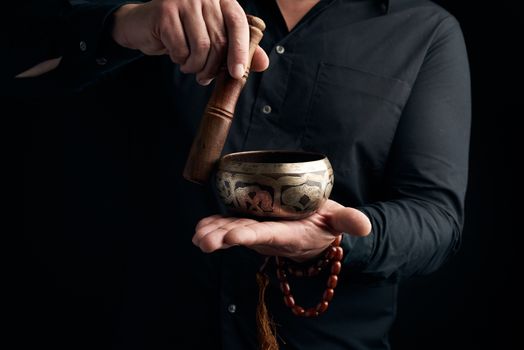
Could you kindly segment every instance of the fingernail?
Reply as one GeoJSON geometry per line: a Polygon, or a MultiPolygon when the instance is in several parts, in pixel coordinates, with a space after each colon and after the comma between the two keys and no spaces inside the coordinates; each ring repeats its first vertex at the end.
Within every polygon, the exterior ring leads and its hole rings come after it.
{"type": "Polygon", "coordinates": [[[244,65],[240,64],[235,64],[233,68],[233,77],[237,79],[241,79],[243,76],[245,72],[245,68],[244,65]]]}
{"type": "Polygon", "coordinates": [[[201,86],[206,86],[210,84],[211,83],[213,79],[197,79],[198,84],[203,85],[201,86]]]}

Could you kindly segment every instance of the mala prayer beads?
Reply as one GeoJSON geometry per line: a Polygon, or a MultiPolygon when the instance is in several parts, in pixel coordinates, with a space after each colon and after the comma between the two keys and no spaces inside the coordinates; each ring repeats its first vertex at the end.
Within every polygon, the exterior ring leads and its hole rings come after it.
{"type": "Polygon", "coordinates": [[[338,276],[342,267],[343,250],[340,246],[342,235],[339,235],[318,261],[307,267],[303,267],[294,265],[287,259],[280,257],[275,257],[277,277],[280,283],[280,288],[284,296],[284,302],[286,306],[290,308],[294,315],[305,317],[315,317],[321,314],[327,310],[334,296],[334,291],[338,283],[338,276]],[[298,277],[302,277],[306,276],[311,277],[316,276],[322,271],[330,266],[330,274],[327,280],[326,288],[319,303],[315,307],[305,308],[297,305],[291,292],[291,288],[287,278],[288,274],[298,277]]]}

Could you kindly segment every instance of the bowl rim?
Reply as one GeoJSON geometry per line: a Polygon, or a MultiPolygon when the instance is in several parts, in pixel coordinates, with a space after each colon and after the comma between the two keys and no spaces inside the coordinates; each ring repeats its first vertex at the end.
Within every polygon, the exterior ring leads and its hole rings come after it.
{"type": "Polygon", "coordinates": [[[302,173],[306,172],[323,171],[332,167],[326,155],[318,152],[299,151],[287,150],[273,150],[260,150],[237,152],[227,154],[221,157],[219,164],[219,170],[245,172],[249,168],[253,170],[262,168],[266,171],[273,172],[295,172],[302,173]],[[263,154],[265,153],[296,154],[316,156],[318,159],[303,162],[283,163],[272,163],[250,162],[235,160],[234,158],[242,155],[259,154],[263,154]]]}

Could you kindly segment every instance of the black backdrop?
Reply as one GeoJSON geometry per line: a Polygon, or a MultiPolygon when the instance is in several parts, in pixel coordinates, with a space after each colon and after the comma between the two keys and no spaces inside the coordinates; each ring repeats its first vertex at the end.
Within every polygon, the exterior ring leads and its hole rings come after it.
{"type": "MultiPolygon", "coordinates": [[[[517,107],[521,100],[520,78],[517,74],[523,61],[515,52],[522,41],[518,34],[523,19],[517,8],[518,1],[500,0],[488,6],[485,2],[471,0],[442,0],[438,2],[457,17],[463,28],[470,58],[473,89],[473,122],[471,152],[470,182],[467,200],[467,215],[462,247],[459,253],[437,272],[429,276],[416,278],[403,283],[399,297],[398,319],[392,333],[392,345],[397,349],[513,349],[517,333],[516,322],[518,299],[522,295],[516,285],[521,274],[517,265],[517,237],[521,230],[513,198],[518,197],[522,180],[516,169],[523,156],[519,155],[517,121],[520,116],[517,107]]],[[[14,253],[6,267],[9,272],[4,278],[7,288],[16,294],[4,300],[15,309],[9,315],[19,345],[53,343],[48,331],[59,324],[65,337],[91,336],[85,341],[96,348],[97,341],[103,341],[105,334],[69,333],[79,325],[68,325],[67,314],[80,312],[88,315],[80,327],[90,327],[97,311],[97,305],[104,300],[86,302],[89,288],[72,296],[75,287],[49,281],[49,273],[40,263],[47,250],[53,254],[58,251],[48,233],[35,230],[32,237],[14,249],[14,253]],[[52,323],[55,319],[63,317],[63,321],[52,323]],[[28,249],[34,253],[28,257],[28,249]]],[[[35,114],[32,118],[33,148],[42,153],[60,151],[60,143],[34,131],[40,127],[49,132],[60,123],[35,114]]],[[[62,276],[78,273],[78,267],[87,279],[97,279],[96,272],[104,269],[102,265],[80,265],[80,258],[60,251],[51,265],[60,266],[62,276]],[[64,258],[77,262],[77,267],[69,267],[64,258]]],[[[48,168],[58,165],[59,158],[46,156],[40,166],[48,168]]],[[[45,184],[40,180],[31,187],[22,191],[41,191],[46,194],[45,184]]],[[[111,328],[111,319],[94,328],[105,329],[111,328]]],[[[13,149],[29,147],[15,140],[13,149]]],[[[118,289],[115,287],[114,299],[119,300],[118,289]]],[[[120,281],[107,281],[116,287],[120,281]]]]}
{"type": "Polygon", "coordinates": [[[426,277],[413,279],[403,284],[400,293],[398,318],[392,334],[392,345],[398,349],[516,349],[517,330],[516,319],[520,313],[518,298],[523,296],[517,285],[522,274],[517,265],[517,237],[522,231],[514,199],[519,196],[522,179],[515,168],[523,158],[520,154],[517,124],[522,91],[519,74],[523,61],[516,51],[522,40],[518,33],[522,32],[523,16],[518,10],[518,1],[498,1],[488,2],[469,0],[442,0],[436,1],[458,18],[463,30],[470,60],[472,79],[473,117],[469,185],[467,199],[467,213],[461,251],[436,273],[426,277]]]}

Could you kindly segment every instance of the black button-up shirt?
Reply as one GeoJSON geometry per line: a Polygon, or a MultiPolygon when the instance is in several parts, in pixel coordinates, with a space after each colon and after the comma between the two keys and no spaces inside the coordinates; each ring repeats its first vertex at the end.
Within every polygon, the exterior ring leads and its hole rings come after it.
{"type": "MultiPolygon", "coordinates": [[[[240,1],[247,12],[259,16],[268,24],[261,45],[270,56],[270,67],[263,73],[252,73],[240,99],[224,153],[244,150],[285,149],[321,152],[328,156],[336,173],[332,198],[346,206],[357,207],[369,216],[374,229],[365,239],[344,235],[345,262],[336,295],[327,312],[316,319],[297,318],[286,308],[274,276],[265,297],[284,349],[388,349],[387,334],[395,316],[396,284],[401,278],[433,271],[457,248],[460,239],[467,174],[470,116],[469,73],[465,48],[459,25],[452,16],[432,2],[413,0],[321,0],[289,33],[275,1],[240,1]]],[[[114,242],[126,242],[125,284],[125,296],[115,318],[119,329],[116,343],[127,348],[167,348],[171,344],[186,348],[256,349],[255,309],[258,295],[254,276],[263,260],[255,253],[240,247],[207,255],[190,245],[196,221],[220,210],[211,189],[186,182],[181,176],[185,160],[211,89],[198,86],[192,77],[183,74],[165,58],[139,58],[135,53],[97,42],[101,39],[91,34],[95,23],[99,33],[107,24],[105,18],[121,1],[106,1],[104,5],[84,1],[82,5],[73,6],[69,16],[85,20],[67,22],[75,29],[53,49],[65,58],[57,71],[32,81],[8,81],[12,92],[29,91],[32,86],[53,88],[56,94],[85,89],[73,101],[84,110],[59,109],[64,117],[66,144],[64,206],[55,219],[65,221],[71,236],[86,231],[112,235],[114,242]],[[76,43],[85,42],[88,50],[80,50],[76,43]],[[127,65],[118,74],[115,69],[127,65]]],[[[315,305],[321,296],[327,276],[291,281],[298,304],[315,305]]]]}

